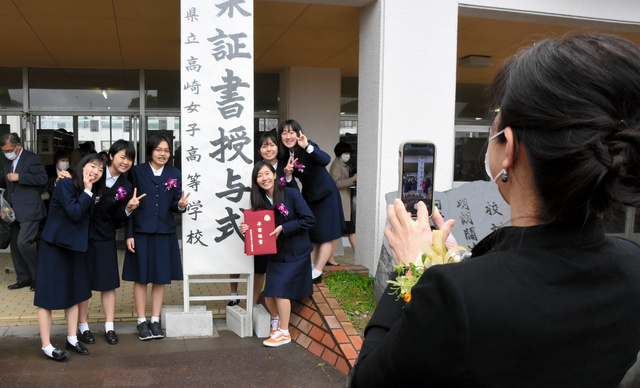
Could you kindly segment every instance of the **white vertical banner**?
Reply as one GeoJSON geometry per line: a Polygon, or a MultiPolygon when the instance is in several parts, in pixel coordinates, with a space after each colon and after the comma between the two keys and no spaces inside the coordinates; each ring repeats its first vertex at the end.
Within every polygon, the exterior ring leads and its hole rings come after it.
{"type": "Polygon", "coordinates": [[[243,254],[243,240],[238,227],[243,218],[242,210],[249,207],[253,153],[254,74],[253,67],[253,0],[181,0],[181,130],[183,190],[190,193],[188,209],[182,217],[183,266],[185,275],[253,273],[253,257],[243,254]]]}

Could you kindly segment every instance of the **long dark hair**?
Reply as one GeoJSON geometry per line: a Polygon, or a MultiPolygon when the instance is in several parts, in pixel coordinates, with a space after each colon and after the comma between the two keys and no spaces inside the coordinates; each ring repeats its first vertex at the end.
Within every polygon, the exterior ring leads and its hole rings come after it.
{"type": "MultiPolygon", "coordinates": [[[[499,112],[496,132],[511,126],[516,140],[526,151],[539,201],[538,217],[544,222],[559,220],[583,222],[619,203],[631,206],[640,206],[640,94],[640,47],[618,36],[606,34],[583,34],[554,39],[546,39],[518,53],[506,63],[490,87],[491,109],[499,112]]],[[[502,135],[495,140],[504,144],[506,137],[502,135]]]]}
{"type": "MultiPolygon", "coordinates": [[[[278,128],[278,137],[277,137],[280,156],[279,159],[285,161],[289,159],[289,150],[282,142],[282,133],[286,127],[290,127],[291,130],[295,131],[298,137],[299,137],[302,132],[301,125],[296,121],[292,119],[281,122],[278,128]]],[[[300,148],[297,142],[292,151],[295,152],[299,151],[300,148]]]]}
{"type": "Polygon", "coordinates": [[[90,153],[82,158],[76,167],[74,176],[72,177],[75,189],[79,193],[85,190],[84,182],[83,177],[84,179],[83,169],[86,164],[94,162],[97,162],[101,164],[103,169],[103,173],[100,179],[92,184],[92,191],[95,198],[99,197],[104,191],[106,178],[106,171],[107,167],[104,159],[96,153],[90,153]]]}
{"type": "Polygon", "coordinates": [[[256,163],[252,172],[252,181],[250,202],[252,210],[269,209],[274,209],[279,204],[284,202],[284,189],[279,182],[279,177],[277,177],[275,168],[269,163],[261,160],[256,163]],[[257,183],[258,172],[266,165],[273,173],[275,177],[274,181],[273,200],[273,204],[269,203],[266,197],[266,192],[257,183]]]}

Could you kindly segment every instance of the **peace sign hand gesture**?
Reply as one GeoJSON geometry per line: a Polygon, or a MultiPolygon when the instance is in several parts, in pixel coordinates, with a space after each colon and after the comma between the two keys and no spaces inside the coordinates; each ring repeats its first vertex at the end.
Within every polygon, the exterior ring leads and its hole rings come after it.
{"type": "Polygon", "coordinates": [[[146,196],[146,193],[145,193],[138,197],[137,194],[137,188],[134,188],[134,190],[133,195],[131,199],[128,203],[126,207],[126,211],[129,213],[133,212],[139,205],[140,204],[139,200],[146,196]]]}
{"type": "Polygon", "coordinates": [[[182,195],[182,196],[178,203],[178,207],[180,210],[184,210],[187,208],[188,204],[188,198],[190,194],[191,193],[187,193],[185,197],[185,193],[183,190],[182,195]]]}
{"type": "Polygon", "coordinates": [[[293,159],[293,156],[290,156],[286,166],[284,167],[284,171],[285,177],[288,183],[293,178],[293,174],[295,163],[298,159],[293,159]]]}

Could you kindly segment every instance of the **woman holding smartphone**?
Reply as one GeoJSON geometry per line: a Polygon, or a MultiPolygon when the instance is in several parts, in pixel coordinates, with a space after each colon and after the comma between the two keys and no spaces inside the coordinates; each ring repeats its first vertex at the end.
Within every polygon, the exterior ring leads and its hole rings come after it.
{"type": "MultiPolygon", "coordinates": [[[[272,317],[270,338],[263,342],[265,346],[275,347],[290,343],[289,322],[291,307],[290,300],[312,295],[311,273],[309,265],[309,260],[312,247],[307,231],[315,222],[313,214],[300,194],[297,190],[281,186],[277,181],[276,169],[269,163],[264,161],[260,161],[255,164],[252,174],[251,205],[252,210],[273,209],[276,229],[269,235],[276,235],[277,253],[273,255],[268,255],[267,275],[264,293],[269,312],[272,317]]],[[[242,223],[239,227],[240,232],[244,234],[248,229],[248,224],[242,223]]]]}
{"type": "Polygon", "coordinates": [[[79,163],[73,179],[60,179],[52,194],[47,221],[43,230],[40,243],[34,303],[38,308],[38,322],[43,351],[50,358],[56,361],[65,361],[69,355],[67,351],[53,347],[50,340],[52,317],[52,310],[64,309],[67,321],[67,335],[66,348],[82,355],[90,354],[88,349],[79,342],[76,335],[78,316],[78,303],[91,298],[91,287],[87,274],[87,268],[84,253],[87,249],[90,214],[95,201],[101,194],[104,188],[104,177],[105,163],[96,153],[85,156],[79,163]]]}
{"type": "Polygon", "coordinates": [[[293,176],[299,179],[302,185],[302,195],[311,210],[316,217],[316,225],[308,232],[314,249],[311,254],[313,283],[318,283],[322,281],[322,270],[334,252],[337,242],[346,226],[339,191],[334,181],[329,174],[326,167],[331,161],[331,157],[320,149],[317,144],[310,142],[302,132],[300,124],[294,120],[286,120],[280,124],[278,132],[282,147],[280,151],[280,161],[288,161],[285,170],[293,167],[293,176]]]}
{"type": "Polygon", "coordinates": [[[170,284],[172,280],[182,280],[182,269],[180,253],[176,232],[174,213],[184,213],[188,204],[188,196],[182,190],[181,172],[176,168],[167,164],[172,153],[171,142],[166,135],[153,135],[147,140],[146,149],[148,162],[134,167],[129,174],[136,192],[148,195],[143,202],[141,201],[137,210],[127,221],[126,236],[127,249],[122,276],[123,280],[134,282],[134,301],[138,318],[138,335],[140,340],[165,338],[159,322],[165,291],[165,285],[170,284]],[[152,284],[152,308],[151,323],[146,322],[145,312],[148,283],[152,284]]]}
{"type": "MultiPolygon", "coordinates": [[[[105,316],[105,338],[108,344],[114,345],[118,343],[118,337],[114,328],[116,290],[120,285],[120,278],[116,242],[116,231],[139,205],[139,200],[147,194],[138,196],[130,181],[126,178],[125,174],[132,166],[135,159],[135,149],[132,143],[121,139],[116,141],[110,148],[108,154],[107,168],[105,172],[105,193],[95,205],[91,217],[89,233],[89,243],[86,257],[88,272],[92,290],[101,291],[101,301],[105,316]]],[[[88,300],[79,303],[79,340],[90,345],[96,342],[89,328],[87,321],[88,300]]]]}

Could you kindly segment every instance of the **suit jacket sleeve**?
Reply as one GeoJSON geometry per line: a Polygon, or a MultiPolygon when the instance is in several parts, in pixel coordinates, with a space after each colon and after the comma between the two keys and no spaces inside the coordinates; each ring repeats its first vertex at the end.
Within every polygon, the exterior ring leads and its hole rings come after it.
{"type": "Polygon", "coordinates": [[[87,211],[94,201],[94,199],[83,191],[79,196],[76,196],[75,187],[71,179],[63,179],[57,184],[55,195],[59,197],[64,211],[72,221],[77,223],[87,216],[87,211]]]}
{"type": "MultiPolygon", "coordinates": [[[[134,214],[130,215],[132,216],[126,218],[125,225],[125,239],[133,237],[133,218],[134,214]]],[[[127,177],[131,183],[132,190],[137,187],[137,179],[136,170],[135,166],[129,170],[127,177]]],[[[138,193],[136,194],[140,195],[143,193],[138,193]]],[[[134,212],[135,214],[135,209],[134,212]]]]}
{"type": "Polygon", "coordinates": [[[24,154],[25,158],[22,162],[28,166],[27,170],[22,170],[19,174],[19,179],[18,183],[22,185],[35,186],[42,186],[46,185],[48,181],[48,177],[45,169],[42,163],[40,158],[36,155],[30,154],[24,154]],[[26,158],[28,156],[30,158],[26,158]]]}
{"type": "Polygon", "coordinates": [[[389,287],[385,292],[365,332],[365,340],[353,372],[352,387],[417,386],[454,386],[459,382],[464,371],[465,359],[469,332],[466,311],[462,294],[455,284],[455,280],[449,277],[444,266],[436,266],[428,269],[413,288],[411,302],[395,301],[395,296],[389,295],[389,287]]]}
{"type": "Polygon", "coordinates": [[[317,144],[312,142],[309,142],[309,144],[313,145],[314,149],[313,152],[309,153],[308,154],[306,150],[301,151],[307,153],[311,160],[317,164],[322,166],[326,166],[331,162],[331,158],[328,154],[321,150],[317,144]]]}
{"type": "Polygon", "coordinates": [[[300,231],[309,229],[315,225],[315,217],[300,193],[296,190],[292,189],[285,189],[285,198],[288,205],[290,205],[289,212],[295,212],[296,218],[282,223],[282,233],[286,235],[294,234],[300,231]]]}

